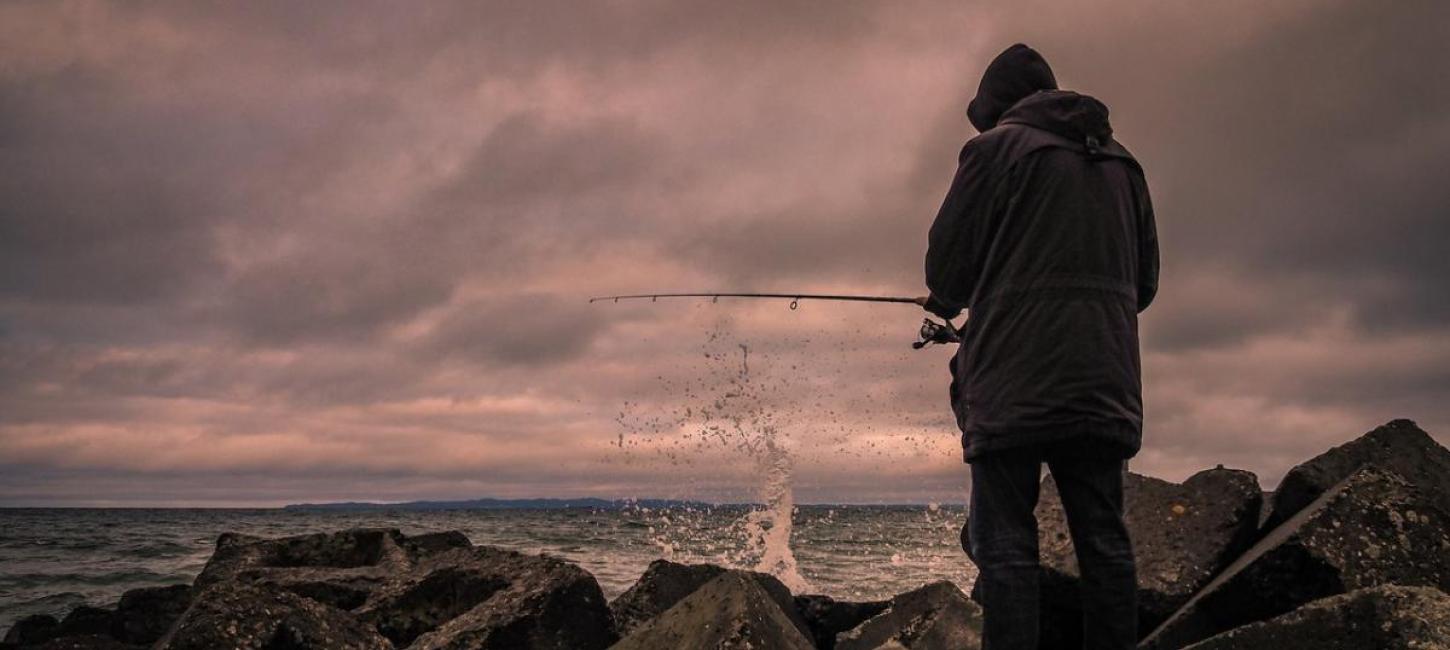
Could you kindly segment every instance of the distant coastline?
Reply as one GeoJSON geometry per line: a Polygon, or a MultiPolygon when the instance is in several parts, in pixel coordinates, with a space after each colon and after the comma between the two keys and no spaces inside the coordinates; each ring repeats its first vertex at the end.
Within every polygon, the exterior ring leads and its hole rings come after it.
{"type": "Polygon", "coordinates": [[[662,499],[647,499],[555,498],[505,499],[482,498],[465,500],[431,501],[427,500],[390,503],[359,502],[317,503],[294,504],[283,506],[282,510],[370,511],[389,510],[499,510],[522,509],[560,509],[583,508],[594,509],[657,508],[710,508],[716,505],[702,502],[662,499]]]}
{"type": "MultiPolygon", "coordinates": [[[[662,508],[718,509],[761,507],[760,503],[714,503],[699,501],[664,499],[608,499],[589,497],[585,498],[538,498],[508,499],[486,498],[462,500],[426,500],[388,503],[372,502],[303,503],[282,506],[281,510],[304,511],[433,511],[456,510],[539,510],[562,509],[594,509],[615,510],[631,508],[657,509],[662,508]]],[[[818,508],[852,507],[857,508],[910,508],[933,507],[933,504],[919,503],[861,504],[799,504],[799,508],[818,508]]],[[[965,507],[960,503],[940,503],[935,507],[950,508],[965,507]]]]}

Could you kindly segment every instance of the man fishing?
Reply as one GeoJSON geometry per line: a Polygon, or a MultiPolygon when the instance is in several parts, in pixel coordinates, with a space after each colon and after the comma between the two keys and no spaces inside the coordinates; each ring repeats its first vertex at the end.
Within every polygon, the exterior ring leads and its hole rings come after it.
{"type": "Polygon", "coordinates": [[[988,66],[966,114],[980,134],[964,145],[952,185],[931,228],[925,266],[928,310],[946,319],[971,311],[952,368],[951,400],[972,474],[967,549],[979,569],[978,585],[985,616],[984,647],[990,650],[1035,650],[1038,644],[1039,576],[1036,506],[1043,463],[1055,477],[1080,567],[1086,648],[1132,649],[1138,637],[1134,556],[1123,516],[1123,477],[1127,462],[1140,448],[1143,413],[1137,315],[1151,304],[1157,289],[1159,261],[1154,216],[1141,167],[1113,137],[1106,106],[1090,96],[1058,89],[1053,72],[1039,53],[1019,43],[1001,52],[988,66]]]}

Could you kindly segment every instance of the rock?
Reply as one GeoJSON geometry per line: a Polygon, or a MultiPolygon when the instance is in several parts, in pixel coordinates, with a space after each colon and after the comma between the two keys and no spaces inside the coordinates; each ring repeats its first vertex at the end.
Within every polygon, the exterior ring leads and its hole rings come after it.
{"type": "Polygon", "coordinates": [[[439,553],[458,548],[468,548],[473,545],[471,541],[464,533],[455,530],[430,533],[413,536],[403,537],[402,546],[412,560],[416,562],[426,557],[439,553]]]}
{"type": "Polygon", "coordinates": [[[576,565],[548,556],[533,556],[491,547],[475,547],[439,552],[424,559],[418,566],[382,585],[356,615],[398,645],[416,648],[604,648],[617,639],[604,595],[594,577],[576,565]]]}
{"type": "Polygon", "coordinates": [[[775,577],[764,573],[736,570],[710,564],[687,565],[661,559],[652,562],[637,582],[609,604],[620,636],[625,636],[644,623],[665,611],[696,590],[723,573],[734,571],[756,580],[804,635],[811,636],[811,628],[797,610],[794,600],[788,588],[775,577]]]}
{"type": "MultiPolygon", "coordinates": [[[[1252,544],[1256,536],[1263,495],[1254,473],[1220,467],[1196,473],[1180,484],[1131,473],[1125,475],[1125,517],[1131,538],[1138,570],[1140,627],[1143,635],[1164,621],[1218,572],[1252,544]]],[[[1043,597],[1042,628],[1045,647],[1081,647],[1081,608],[1078,592],[1079,570],[1061,501],[1051,475],[1044,479],[1036,515],[1039,522],[1039,543],[1043,573],[1042,591],[1043,597]]]]}
{"type": "Polygon", "coordinates": [[[460,532],[452,531],[407,537],[396,529],[353,529],[338,532],[313,534],[276,539],[266,539],[228,533],[219,538],[216,551],[196,581],[199,588],[225,581],[236,581],[274,586],[346,610],[352,610],[364,604],[373,590],[390,577],[404,572],[426,557],[451,549],[470,547],[472,543],[460,532]]]}
{"type": "Polygon", "coordinates": [[[57,630],[56,637],[67,637],[93,635],[110,635],[116,620],[116,615],[114,611],[86,605],[82,605],[75,608],[62,619],[57,630]]]}
{"type": "Polygon", "coordinates": [[[59,622],[55,617],[44,614],[34,614],[18,620],[5,635],[3,642],[8,644],[21,645],[37,644],[42,643],[54,637],[58,633],[59,622]]]}
{"type": "Polygon", "coordinates": [[[34,646],[34,650],[134,650],[144,646],[138,646],[125,643],[104,635],[78,635],[54,639],[39,646],[34,646]]]}
{"type": "Polygon", "coordinates": [[[1274,495],[1271,514],[1263,529],[1267,532],[1282,523],[1319,496],[1366,464],[1373,464],[1392,471],[1420,488],[1426,495],[1439,495],[1443,511],[1450,512],[1450,451],[1439,444],[1411,420],[1398,418],[1350,442],[1333,448],[1293,468],[1287,473],[1274,495]]]}
{"type": "Polygon", "coordinates": [[[806,650],[814,646],[760,582],[747,572],[727,571],[718,575],[655,618],[638,627],[615,646],[614,650],[655,650],[665,648],[683,650],[735,650],[739,649],[806,650]]]}
{"type": "Polygon", "coordinates": [[[835,646],[836,636],[840,633],[855,628],[863,622],[881,613],[891,605],[888,601],[855,602],[837,601],[825,595],[806,595],[794,597],[795,608],[807,624],[816,647],[822,650],[832,650],[835,646]]]}
{"type": "Polygon", "coordinates": [[[981,649],[982,612],[980,608],[950,582],[940,581],[897,596],[890,601],[888,609],[851,630],[836,636],[836,650],[867,650],[881,648],[901,648],[913,650],[981,649]]]}
{"type": "Polygon", "coordinates": [[[727,571],[724,567],[708,564],[686,565],[658,558],[650,564],[635,584],[611,602],[610,607],[618,632],[625,636],[644,623],[665,611],[714,578],[727,571]]]}
{"type": "Polygon", "coordinates": [[[1190,646],[1191,650],[1232,650],[1242,648],[1272,648],[1276,650],[1357,650],[1365,648],[1392,650],[1416,648],[1450,648],[1450,596],[1435,588],[1386,585],[1356,591],[1312,602],[1287,614],[1265,621],[1242,626],[1190,646]]]}
{"type": "Polygon", "coordinates": [[[222,581],[235,580],[252,581],[264,576],[308,576],[321,579],[334,578],[345,582],[360,579],[379,579],[410,566],[408,554],[400,545],[404,538],[400,531],[393,529],[352,529],[331,533],[321,533],[274,539],[265,539],[228,533],[219,537],[216,550],[194,583],[200,589],[222,581]]]}
{"type": "Polygon", "coordinates": [[[1450,516],[1438,506],[1439,499],[1427,495],[1390,471],[1367,465],[1321,496],[1266,536],[1210,582],[1144,641],[1145,648],[1178,648],[1232,628],[1284,614],[1315,599],[1382,584],[1419,585],[1450,589],[1450,516]]]}
{"type": "Polygon", "coordinates": [[[220,582],[202,591],[174,627],[156,646],[159,650],[208,650],[216,648],[284,648],[298,650],[346,648],[363,650],[392,648],[391,644],[373,630],[337,608],[285,591],[237,582],[220,582]]]}
{"type": "Polygon", "coordinates": [[[117,604],[110,633],[116,639],[129,643],[141,645],[152,644],[162,637],[187,608],[190,603],[193,592],[189,585],[173,585],[162,587],[152,587],[133,589],[124,593],[117,604]]]}

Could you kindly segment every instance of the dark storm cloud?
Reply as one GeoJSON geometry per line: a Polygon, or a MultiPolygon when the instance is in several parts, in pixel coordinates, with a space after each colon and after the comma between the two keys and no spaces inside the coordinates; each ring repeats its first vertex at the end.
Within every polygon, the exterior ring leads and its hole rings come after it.
{"type": "Polygon", "coordinates": [[[0,295],[24,300],[133,304],[171,297],[218,270],[208,217],[217,211],[217,204],[207,193],[214,179],[186,142],[191,124],[164,128],[161,116],[146,115],[139,107],[115,104],[114,82],[83,69],[67,68],[52,75],[2,85],[0,95],[0,177],[0,295]]]}
{"type": "Polygon", "coordinates": [[[983,65],[1007,43],[1026,40],[1045,53],[1065,85],[1102,97],[1112,109],[1116,132],[1146,165],[1164,248],[1163,292],[1143,321],[1149,429],[1137,469],[1176,478],[1219,461],[1255,469],[1271,485],[1287,465],[1392,417],[1411,416],[1442,437],[1450,427],[1443,403],[1450,339],[1445,169],[1450,167],[1450,19],[1442,3],[1297,2],[1055,4],[627,2],[401,4],[12,4],[0,7],[0,451],[8,464],[0,490],[4,502],[167,501],[204,483],[192,500],[233,503],[334,499],[602,494],[739,493],[753,469],[723,451],[692,464],[679,459],[678,417],[735,381],[737,344],[749,347],[797,449],[798,484],[807,499],[879,500],[881,483],[927,498],[959,498],[960,467],[943,402],[940,352],[903,352],[917,316],[843,306],[587,304],[598,293],[698,288],[918,292],[926,231],[970,131],[962,112],[983,65]],[[626,402],[661,433],[615,423],[626,402]]]}
{"type": "Polygon", "coordinates": [[[1173,117],[1152,147],[1150,175],[1165,187],[1158,195],[1169,272],[1184,275],[1201,269],[1234,268],[1250,296],[1261,295],[1262,285],[1281,285],[1269,305],[1217,329],[1261,332],[1279,329],[1328,300],[1350,307],[1360,324],[1377,330],[1387,326],[1443,328],[1450,314],[1445,292],[1436,289],[1450,273],[1439,243],[1450,238],[1450,222],[1443,218],[1450,191],[1438,178],[1450,162],[1450,84],[1436,82],[1450,76],[1443,49],[1450,32],[1443,5],[1427,1],[1398,6],[1392,12],[1371,3],[1327,3],[1189,69],[1172,86],[1151,89],[1166,94],[1173,117]]]}

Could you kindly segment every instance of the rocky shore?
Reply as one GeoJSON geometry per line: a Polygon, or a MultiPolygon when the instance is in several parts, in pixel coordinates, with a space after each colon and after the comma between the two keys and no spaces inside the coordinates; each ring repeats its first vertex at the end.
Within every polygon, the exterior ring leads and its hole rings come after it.
{"type": "MultiPolygon", "coordinates": [[[[6,634],[0,648],[95,649],[332,648],[503,649],[767,649],[980,648],[981,609],[954,584],[939,581],[879,602],[843,602],[822,595],[794,594],[769,574],[655,560],[631,589],[608,602],[592,574],[565,560],[473,544],[458,531],[408,536],[394,529],[354,529],[277,539],[222,534],[208,564],[192,584],[128,591],[113,608],[78,607],[61,619],[40,615],[21,620],[6,634]]],[[[1134,474],[1128,478],[1127,516],[1138,557],[1143,649],[1450,648],[1450,452],[1408,420],[1396,420],[1294,467],[1267,498],[1252,473],[1218,467],[1177,484],[1134,474]]],[[[1048,476],[1038,512],[1044,573],[1043,649],[1080,648],[1077,571],[1059,500],[1048,476]]]]}

